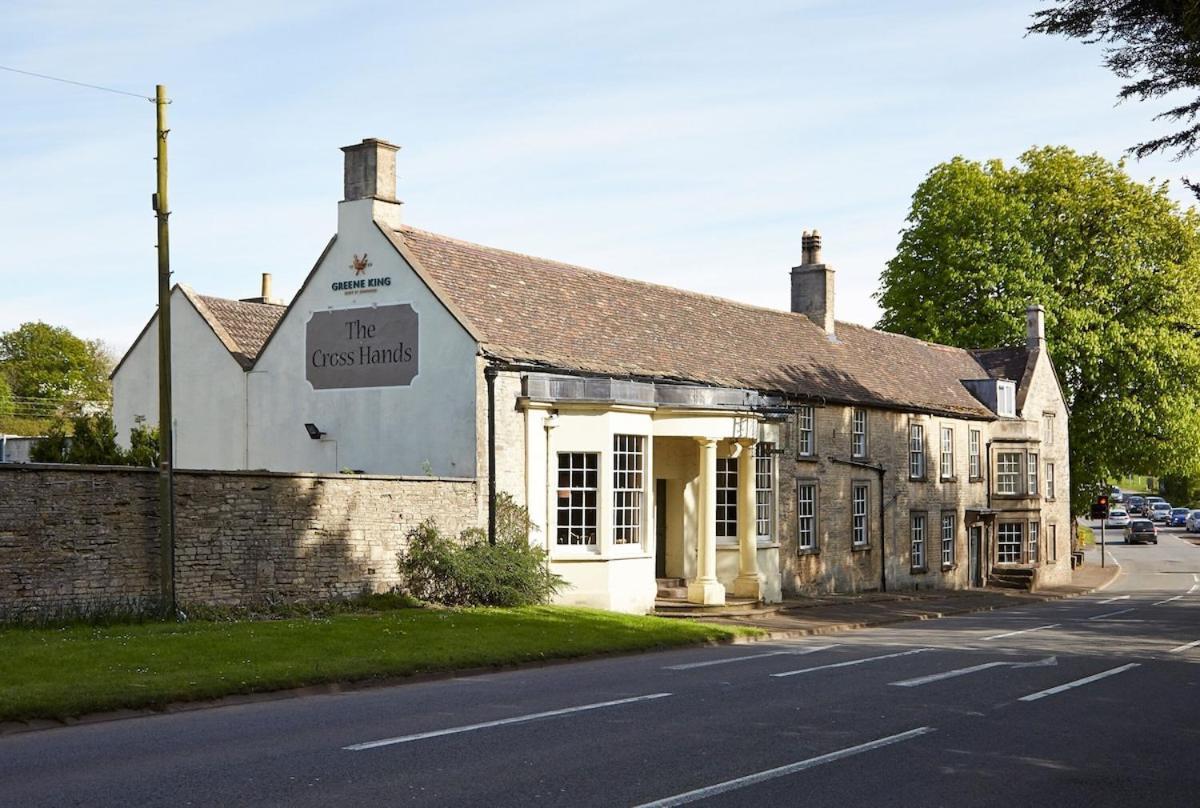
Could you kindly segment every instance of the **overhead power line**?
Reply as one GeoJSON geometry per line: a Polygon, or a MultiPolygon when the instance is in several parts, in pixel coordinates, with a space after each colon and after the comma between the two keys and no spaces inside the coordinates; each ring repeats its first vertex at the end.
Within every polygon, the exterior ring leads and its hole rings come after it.
{"type": "Polygon", "coordinates": [[[138,98],[152,102],[156,101],[154,97],[112,88],[34,72],[19,69],[3,65],[0,65],[1,70],[33,77],[82,87],[117,94],[138,98]]]}

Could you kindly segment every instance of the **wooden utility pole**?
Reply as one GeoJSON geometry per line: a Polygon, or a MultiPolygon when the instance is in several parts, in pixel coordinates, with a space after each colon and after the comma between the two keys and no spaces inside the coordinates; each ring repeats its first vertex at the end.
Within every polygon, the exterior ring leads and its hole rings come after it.
{"type": "Polygon", "coordinates": [[[173,486],[173,456],[170,292],[168,176],[166,112],[167,100],[165,86],[156,85],[156,169],[157,181],[153,204],[157,220],[158,288],[158,366],[159,400],[158,436],[160,457],[158,486],[159,502],[160,585],[161,609],[164,618],[173,618],[176,612],[175,581],[175,530],[173,486]]]}

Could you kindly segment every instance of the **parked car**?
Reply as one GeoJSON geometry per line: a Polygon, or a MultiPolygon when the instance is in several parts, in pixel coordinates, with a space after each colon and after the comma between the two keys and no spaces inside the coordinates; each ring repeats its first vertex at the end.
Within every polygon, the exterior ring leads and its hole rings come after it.
{"type": "Polygon", "coordinates": [[[1155,522],[1161,522],[1165,524],[1169,521],[1172,509],[1169,503],[1163,502],[1153,502],[1151,508],[1150,519],[1155,522]]]}
{"type": "Polygon", "coordinates": [[[1151,520],[1138,518],[1130,521],[1129,525],[1125,528],[1124,537],[1124,543],[1129,544],[1137,542],[1150,542],[1156,544],[1158,543],[1158,530],[1151,520]]]}
{"type": "Polygon", "coordinates": [[[1185,531],[1190,533],[1193,532],[1200,532],[1200,510],[1192,510],[1189,514],[1185,523],[1185,531]]]}
{"type": "Polygon", "coordinates": [[[1170,517],[1167,524],[1172,527],[1182,527],[1186,525],[1186,521],[1189,514],[1189,509],[1185,508],[1173,508],[1170,512],[1170,517]]]}
{"type": "Polygon", "coordinates": [[[1145,497],[1138,495],[1132,495],[1127,498],[1126,505],[1126,509],[1129,514],[1135,516],[1144,516],[1144,509],[1146,504],[1145,497]]]}
{"type": "Polygon", "coordinates": [[[1130,517],[1127,511],[1121,508],[1110,509],[1107,524],[1112,527],[1124,527],[1128,525],[1130,521],[1130,517]]]}

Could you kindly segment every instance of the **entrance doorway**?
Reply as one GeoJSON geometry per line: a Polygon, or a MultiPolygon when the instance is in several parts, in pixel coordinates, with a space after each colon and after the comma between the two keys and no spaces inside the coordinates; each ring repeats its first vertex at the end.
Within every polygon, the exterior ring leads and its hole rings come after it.
{"type": "Polygon", "coordinates": [[[982,547],[983,541],[983,529],[981,525],[974,525],[969,528],[968,555],[968,562],[970,583],[971,587],[983,587],[982,547]]]}
{"type": "Polygon", "coordinates": [[[667,479],[655,479],[655,525],[656,539],[655,562],[655,578],[667,578],[666,567],[667,537],[667,479]]]}

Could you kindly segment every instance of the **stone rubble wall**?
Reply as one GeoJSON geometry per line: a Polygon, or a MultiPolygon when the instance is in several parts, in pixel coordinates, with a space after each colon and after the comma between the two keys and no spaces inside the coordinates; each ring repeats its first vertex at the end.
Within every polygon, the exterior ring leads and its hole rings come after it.
{"type": "MultiPolygon", "coordinates": [[[[314,601],[352,596],[364,591],[386,591],[400,583],[396,556],[405,546],[409,531],[429,517],[449,535],[480,524],[479,488],[475,480],[222,471],[177,471],[176,476],[176,590],[180,604],[248,605],[269,600],[314,601]]],[[[62,614],[143,605],[158,598],[157,476],[152,469],[37,465],[0,466],[0,619],[43,614],[62,614]]]]}

